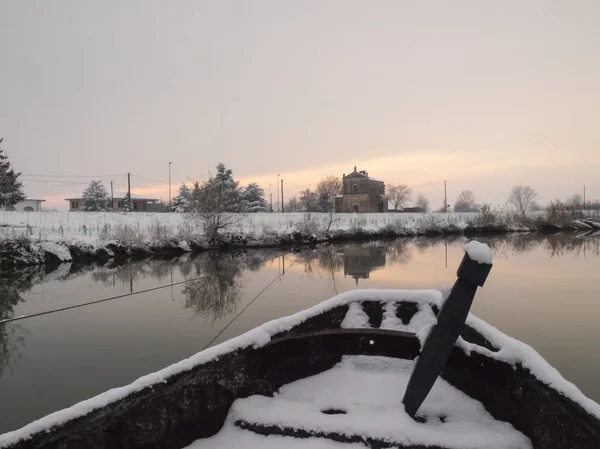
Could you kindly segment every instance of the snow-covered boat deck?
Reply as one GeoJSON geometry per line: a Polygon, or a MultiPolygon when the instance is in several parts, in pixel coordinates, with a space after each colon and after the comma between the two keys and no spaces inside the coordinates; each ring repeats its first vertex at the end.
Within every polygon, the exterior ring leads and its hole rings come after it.
{"type": "MultiPolygon", "coordinates": [[[[567,381],[532,348],[506,335],[470,314],[444,376],[438,379],[414,420],[406,413],[401,400],[415,361],[371,355],[344,355],[322,370],[301,357],[282,376],[291,380],[280,382],[281,370],[269,378],[269,369],[279,362],[270,350],[277,341],[312,331],[375,328],[416,333],[415,344],[426,339],[446,298],[445,292],[438,290],[357,290],[342,294],[299,313],[267,323],[249,332],[140,379],[127,386],[114,389],[38,420],[18,430],[0,436],[0,448],[11,447],[21,449],[57,447],[70,441],[90,441],[89,447],[157,447],[156,442],[170,439],[169,448],[313,448],[370,447],[453,448],[565,448],[561,441],[584,442],[577,448],[596,449],[599,433],[600,406],[567,381]],[[93,446],[109,437],[119,442],[120,446],[93,446]],[[520,433],[512,425],[527,428],[520,433]],[[532,446],[528,438],[537,439],[532,446]]],[[[325,354],[316,364],[323,367],[337,357],[325,354]]],[[[374,336],[373,348],[379,343],[374,336]]]]}
{"type": "Polygon", "coordinates": [[[195,442],[188,449],[255,449],[273,447],[289,448],[302,447],[349,447],[338,442],[364,442],[375,441],[389,444],[416,445],[473,449],[524,449],[532,447],[529,439],[507,423],[496,421],[479,402],[472,399],[442,379],[438,380],[419,411],[423,422],[414,421],[405,411],[401,401],[414,365],[414,361],[370,356],[347,356],[331,370],[283,386],[273,398],[257,395],[235,401],[222,430],[213,437],[195,442]],[[309,438],[292,438],[309,434],[314,436],[309,438]],[[260,431],[269,432],[268,436],[261,435],[260,431]],[[313,437],[323,436],[330,440],[313,437]]]}

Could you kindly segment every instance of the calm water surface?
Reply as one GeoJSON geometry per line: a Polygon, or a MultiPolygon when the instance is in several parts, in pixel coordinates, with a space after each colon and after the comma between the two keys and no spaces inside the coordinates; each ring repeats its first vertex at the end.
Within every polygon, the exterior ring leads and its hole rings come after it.
{"type": "MultiPolygon", "coordinates": [[[[118,387],[196,353],[208,345],[218,343],[251,329],[261,323],[302,310],[341,292],[357,288],[432,288],[452,284],[462,255],[461,240],[422,240],[339,245],[290,255],[275,250],[228,254],[205,254],[192,258],[142,262],[123,266],[79,267],[64,265],[49,273],[38,267],[14,273],[0,273],[0,314],[1,318],[24,315],[190,279],[190,282],[112,301],[0,325],[0,433],[20,427],[33,420],[114,387],[118,387]],[[247,309],[225,329],[226,325],[247,305],[247,309]]],[[[565,236],[537,237],[524,235],[484,240],[494,247],[495,264],[484,288],[479,290],[472,311],[505,333],[530,344],[571,381],[596,401],[600,401],[600,358],[597,347],[600,337],[600,236],[565,236]]]]}

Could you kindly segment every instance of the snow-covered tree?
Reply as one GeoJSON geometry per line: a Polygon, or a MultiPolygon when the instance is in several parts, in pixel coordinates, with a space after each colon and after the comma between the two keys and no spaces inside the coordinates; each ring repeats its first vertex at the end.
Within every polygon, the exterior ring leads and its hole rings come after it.
{"type": "Polygon", "coordinates": [[[242,193],[242,211],[251,213],[260,212],[268,212],[268,206],[266,201],[264,197],[264,191],[258,184],[254,183],[249,183],[245,188],[242,193]]]}
{"type": "Polygon", "coordinates": [[[329,195],[327,192],[320,192],[322,193],[318,193],[317,206],[318,213],[319,212],[328,212],[334,209],[334,204],[329,195]]]}
{"type": "Polygon", "coordinates": [[[131,211],[133,207],[133,206],[130,194],[128,191],[123,198],[124,207],[125,211],[131,211]]]}
{"type": "Polygon", "coordinates": [[[5,207],[12,206],[25,198],[25,196],[22,190],[22,184],[18,179],[21,173],[16,173],[12,168],[7,156],[3,154],[4,150],[0,150],[0,205],[5,207]]]}
{"type": "Polygon", "coordinates": [[[242,192],[237,181],[234,180],[233,173],[231,169],[226,168],[224,164],[220,162],[217,166],[217,172],[214,177],[212,175],[204,186],[217,195],[223,203],[226,212],[239,212],[242,207],[242,192]]]}
{"type": "Polygon", "coordinates": [[[84,207],[86,211],[106,211],[106,204],[108,200],[108,194],[106,188],[102,185],[101,181],[92,180],[87,188],[83,192],[84,207]]]}
{"type": "Polygon", "coordinates": [[[425,195],[421,193],[419,193],[416,200],[415,205],[423,210],[423,212],[428,212],[429,210],[429,201],[425,195]]]}
{"type": "Polygon", "coordinates": [[[171,207],[171,211],[180,213],[184,212],[188,212],[190,210],[191,190],[183,182],[179,189],[178,194],[173,198],[171,207]]]}
{"type": "Polygon", "coordinates": [[[194,187],[191,194],[191,210],[193,219],[198,219],[208,239],[212,241],[216,240],[221,231],[225,231],[238,221],[239,218],[235,212],[240,212],[242,208],[241,200],[242,196],[238,184],[233,178],[233,174],[231,170],[226,168],[222,162],[217,165],[217,172],[214,176],[210,176],[209,180],[201,184],[195,183],[194,187]]]}
{"type": "Polygon", "coordinates": [[[318,195],[319,206],[319,211],[326,212],[334,209],[335,205],[335,196],[341,192],[342,188],[342,182],[340,178],[334,176],[330,176],[323,179],[317,184],[316,191],[318,195]]]}

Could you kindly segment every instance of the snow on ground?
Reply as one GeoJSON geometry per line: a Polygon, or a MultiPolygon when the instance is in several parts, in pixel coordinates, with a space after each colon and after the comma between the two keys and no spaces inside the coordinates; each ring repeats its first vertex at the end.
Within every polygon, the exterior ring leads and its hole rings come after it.
{"type": "Polygon", "coordinates": [[[480,264],[491,264],[493,258],[491,249],[487,245],[474,240],[468,243],[465,247],[466,252],[472,260],[477,262],[480,264]]]}
{"type": "MultiPolygon", "coordinates": [[[[272,335],[288,330],[312,317],[338,306],[344,305],[363,300],[378,301],[385,303],[396,302],[412,302],[417,304],[421,310],[428,309],[432,305],[441,306],[444,294],[439,290],[387,290],[363,289],[346,292],[298,313],[266,323],[246,333],[203,351],[159,371],[142,377],[127,386],[116,388],[35,421],[20,429],[0,436],[0,449],[21,440],[29,438],[32,434],[47,430],[68,420],[83,416],[94,410],[119,400],[128,395],[163,382],[169,377],[191,369],[232,351],[244,347],[260,347],[269,342],[272,335]]],[[[495,352],[459,339],[457,344],[469,353],[476,352],[512,364],[520,364],[531,371],[535,377],[552,388],[568,397],[593,416],[600,418],[600,405],[588,398],[573,384],[564,379],[557,370],[550,365],[531,347],[502,333],[487,323],[469,314],[467,324],[479,332],[499,350],[495,352]]],[[[422,320],[423,324],[430,324],[430,317],[423,313],[422,320]]]]}
{"type": "Polygon", "coordinates": [[[55,242],[49,241],[41,242],[40,247],[45,251],[53,255],[62,262],[67,262],[72,260],[71,254],[68,248],[55,242]]]}
{"type": "MultiPolygon", "coordinates": [[[[32,239],[59,241],[82,242],[96,244],[113,239],[126,228],[135,233],[151,237],[157,233],[166,233],[173,236],[189,234],[202,234],[199,226],[188,219],[190,214],[170,213],[154,213],[138,212],[132,213],[112,212],[14,212],[0,211],[0,238],[21,235],[29,235],[32,239]]],[[[330,230],[337,231],[363,230],[369,232],[377,231],[389,226],[413,231],[452,226],[463,229],[478,213],[432,213],[428,214],[412,213],[384,213],[382,214],[335,214],[330,230]]],[[[282,213],[258,213],[254,214],[238,214],[238,221],[231,228],[231,232],[247,235],[280,235],[299,230],[326,230],[329,220],[329,214],[282,213]]]]}
{"type": "MultiPolygon", "coordinates": [[[[425,423],[415,422],[405,411],[401,401],[414,365],[414,361],[377,357],[354,356],[345,358],[330,370],[283,386],[274,397],[256,396],[235,400],[225,425],[219,434],[211,438],[197,441],[188,449],[244,447],[250,449],[263,447],[263,441],[271,437],[256,439],[249,431],[242,434],[236,431],[234,424],[237,420],[264,425],[360,437],[399,443],[459,447],[467,449],[523,449],[532,447],[529,439],[513,428],[510,424],[494,420],[482,404],[472,399],[443,380],[439,378],[418,413],[428,419],[425,423]],[[345,414],[323,414],[322,410],[344,410],[345,414]]],[[[287,447],[287,442],[295,439],[287,438],[280,447],[287,447]]],[[[304,447],[312,447],[312,441],[306,443],[304,447]]]]}

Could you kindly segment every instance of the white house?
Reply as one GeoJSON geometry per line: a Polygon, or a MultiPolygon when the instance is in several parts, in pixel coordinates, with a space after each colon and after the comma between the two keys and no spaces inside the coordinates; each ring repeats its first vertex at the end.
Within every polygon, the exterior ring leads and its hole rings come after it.
{"type": "MultiPolygon", "coordinates": [[[[158,201],[158,199],[148,197],[143,195],[131,194],[132,203],[131,208],[132,211],[146,211],[147,209],[148,203],[154,203],[158,201]]],[[[112,200],[109,198],[105,206],[107,210],[118,211],[126,211],[125,204],[126,193],[120,192],[115,192],[112,200]]],[[[69,211],[85,211],[84,200],[82,197],[72,197],[64,200],[69,202],[69,211]]]]}
{"type": "Polygon", "coordinates": [[[46,201],[42,199],[33,199],[27,198],[22,201],[15,204],[16,205],[6,207],[6,211],[24,211],[31,212],[36,211],[34,212],[42,211],[42,202],[46,201]]]}

